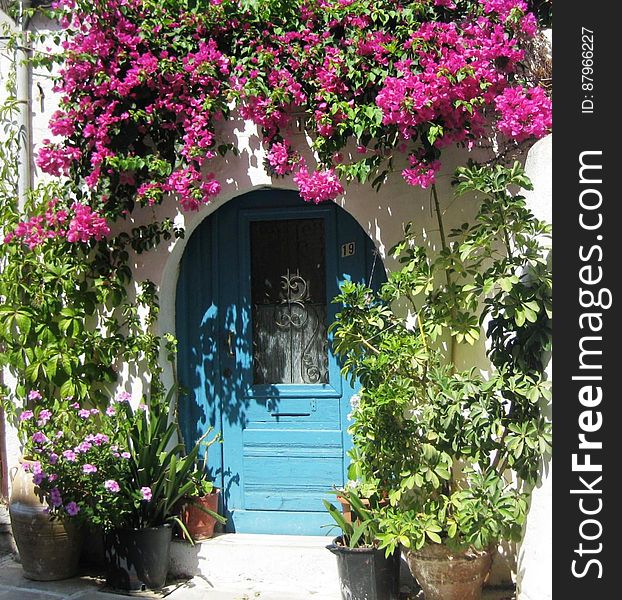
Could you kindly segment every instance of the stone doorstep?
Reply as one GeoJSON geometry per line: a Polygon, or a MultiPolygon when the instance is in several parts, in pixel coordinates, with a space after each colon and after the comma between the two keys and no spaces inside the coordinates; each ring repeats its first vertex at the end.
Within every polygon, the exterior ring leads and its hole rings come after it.
{"type": "MultiPolygon", "coordinates": [[[[340,599],[341,595],[336,558],[325,548],[332,539],[326,536],[305,536],[246,534],[216,534],[213,538],[199,542],[193,546],[186,542],[175,540],[172,545],[169,575],[173,577],[193,576],[204,581],[216,590],[233,593],[244,593],[251,600],[256,598],[282,600],[302,598],[314,598],[318,600],[340,599]],[[292,590],[296,590],[296,596],[292,595],[292,590]]],[[[415,595],[419,588],[410,574],[407,564],[403,559],[401,570],[401,590],[409,593],[411,599],[423,600],[423,594],[415,595]]],[[[503,589],[490,589],[485,592],[484,600],[514,600],[513,590],[503,589]]]]}
{"type": "Polygon", "coordinates": [[[180,541],[174,541],[171,550],[170,574],[174,577],[189,576],[198,576],[217,589],[243,589],[247,592],[289,592],[293,588],[314,596],[339,597],[339,582],[335,557],[324,547],[330,543],[330,538],[323,536],[301,536],[246,534],[218,534],[212,538],[193,545],[180,541]]]}

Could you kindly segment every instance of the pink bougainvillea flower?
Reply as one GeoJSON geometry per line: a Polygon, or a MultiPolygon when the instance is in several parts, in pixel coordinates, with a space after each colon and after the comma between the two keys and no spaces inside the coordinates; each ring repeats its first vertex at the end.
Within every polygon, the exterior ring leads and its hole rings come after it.
{"type": "MultiPolygon", "coordinates": [[[[154,205],[173,197],[184,211],[198,211],[221,192],[221,184],[205,165],[228,147],[218,122],[228,118],[234,101],[241,117],[255,124],[263,137],[268,172],[278,177],[294,173],[302,197],[313,204],[337,198],[344,191],[334,169],[350,144],[363,154],[369,135],[381,144],[374,157],[388,160],[400,143],[409,144],[437,126],[429,140],[436,150],[458,143],[470,148],[495,130],[515,141],[541,137],[550,129],[546,103],[536,91],[516,91],[521,77],[518,67],[525,55],[519,44],[537,33],[537,21],[525,0],[477,0],[464,6],[456,0],[427,0],[414,22],[404,20],[406,2],[394,2],[397,27],[390,29],[361,11],[361,3],[351,0],[322,0],[297,3],[295,26],[240,16],[238,3],[211,0],[200,14],[182,9],[174,13],[164,6],[162,16],[176,35],[162,36],[163,25],[145,17],[143,3],[130,0],[108,0],[95,8],[68,0],[56,0],[60,25],[71,33],[63,42],[64,60],[55,89],[61,96],[60,109],[51,116],[50,130],[59,140],[44,140],[36,162],[44,172],[57,176],[68,175],[87,192],[77,204],[53,207],[5,232],[5,243],[22,243],[33,249],[59,237],[80,244],[109,236],[109,220],[128,215],[134,205],[154,205]],[[292,150],[292,135],[299,113],[306,113],[305,127],[324,166],[311,173],[292,150]]],[[[402,172],[408,184],[429,187],[438,171],[438,163],[417,161],[402,172]]],[[[362,173],[343,163],[338,172],[362,178],[362,173]]]]}
{"type": "Polygon", "coordinates": [[[484,11],[487,13],[496,13],[500,19],[505,21],[510,15],[513,10],[517,10],[523,13],[527,10],[527,4],[522,0],[480,0],[480,2],[484,7],[484,11]]]}
{"type": "Polygon", "coordinates": [[[28,399],[31,401],[34,401],[42,399],[42,396],[40,392],[36,390],[31,390],[28,395],[28,399]]]}
{"type": "Polygon", "coordinates": [[[152,491],[150,487],[149,487],[143,486],[145,487],[141,487],[140,491],[142,496],[142,500],[149,502],[152,498],[152,491]]]}
{"type": "Polygon", "coordinates": [[[291,172],[294,166],[292,162],[293,154],[292,149],[287,141],[273,143],[268,152],[267,157],[268,163],[276,175],[282,176],[287,175],[291,172]]]}
{"type": "Polygon", "coordinates": [[[422,161],[417,155],[412,155],[408,158],[411,166],[402,171],[402,175],[404,179],[409,185],[416,186],[426,189],[435,183],[436,176],[441,167],[441,163],[437,160],[429,162],[422,161]]]}
{"type": "Polygon", "coordinates": [[[36,161],[37,165],[46,173],[53,176],[58,177],[68,174],[71,166],[81,159],[82,153],[80,149],[75,147],[53,144],[48,140],[44,140],[44,146],[39,150],[36,161]]]}
{"type": "Polygon", "coordinates": [[[520,87],[508,87],[495,100],[495,105],[501,116],[496,128],[508,137],[518,142],[531,138],[539,139],[543,137],[550,131],[552,124],[552,105],[551,101],[542,88],[536,87],[527,89],[520,87]]]}
{"type": "Polygon", "coordinates": [[[333,200],[343,193],[344,190],[334,169],[332,168],[309,173],[305,165],[303,165],[293,178],[297,185],[298,185],[301,197],[308,202],[312,202],[316,204],[326,201],[333,200]]]}
{"type": "Polygon", "coordinates": [[[74,214],[73,218],[70,219],[66,235],[67,240],[71,242],[81,241],[82,242],[88,242],[91,238],[99,240],[109,235],[110,230],[104,218],[100,216],[97,212],[92,210],[91,207],[75,202],[71,208],[74,214]]]}
{"type": "Polygon", "coordinates": [[[96,473],[98,469],[97,470],[97,466],[87,463],[83,465],[82,469],[85,474],[91,474],[96,473]]]}

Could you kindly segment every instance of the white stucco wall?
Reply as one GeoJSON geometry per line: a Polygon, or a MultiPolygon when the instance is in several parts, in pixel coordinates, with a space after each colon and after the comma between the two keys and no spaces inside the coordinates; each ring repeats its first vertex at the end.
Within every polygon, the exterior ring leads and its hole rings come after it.
{"type": "MultiPolygon", "coordinates": [[[[519,550],[517,580],[518,600],[551,600],[552,595],[552,465],[549,459],[545,465],[541,480],[533,492],[523,541],[519,550]]],[[[552,154],[552,135],[537,142],[530,150],[526,163],[526,169],[534,185],[534,191],[527,194],[528,205],[537,217],[552,224],[552,183],[551,176],[552,154]]],[[[550,419],[552,412],[552,407],[549,403],[545,411],[550,419]]],[[[547,367],[547,375],[551,377],[551,361],[547,367]]]]}
{"type": "MultiPolygon", "coordinates": [[[[137,211],[117,227],[129,227],[149,222],[154,218],[172,217],[176,224],[187,229],[185,238],[162,245],[154,251],[134,257],[132,266],[137,280],[151,279],[159,288],[161,310],[158,325],[159,333],[175,332],[175,293],[180,260],[188,240],[195,228],[209,215],[229,200],[246,192],[265,187],[296,189],[291,178],[272,179],[263,168],[265,155],[258,138],[256,126],[240,120],[224,123],[222,134],[238,146],[241,155],[214,159],[208,169],[215,172],[222,185],[222,192],[217,199],[193,213],[181,213],[173,201],[157,207],[137,211]]],[[[378,195],[368,186],[348,185],[344,196],[336,202],[354,216],[377,246],[383,259],[394,244],[401,239],[403,222],[412,221],[433,247],[438,247],[439,239],[430,192],[408,186],[397,172],[391,175],[378,195]]],[[[525,537],[520,552],[517,578],[521,600],[550,600],[550,558],[551,554],[550,523],[551,503],[550,480],[548,475],[535,491],[525,537]]],[[[450,184],[455,167],[468,159],[466,151],[454,149],[445,151],[442,170],[437,181],[442,207],[448,208],[444,219],[447,230],[465,221],[475,209],[476,199],[470,198],[454,199],[450,184]]],[[[550,137],[533,146],[527,160],[527,169],[535,184],[535,191],[529,195],[529,203],[538,216],[550,221],[551,186],[550,179],[550,137]]],[[[35,71],[33,75],[33,142],[36,148],[50,135],[46,123],[57,107],[58,98],[52,91],[52,82],[48,73],[35,71]]],[[[490,583],[499,584],[513,580],[516,569],[513,549],[506,550],[496,561],[490,583]]],[[[460,347],[457,353],[458,366],[484,365],[482,348],[460,347]]],[[[140,379],[134,379],[125,371],[121,385],[133,391],[135,398],[141,397],[140,379]]],[[[14,432],[9,432],[9,461],[15,463],[19,450],[14,432]]],[[[302,134],[296,134],[299,147],[311,161],[307,142],[302,134]]],[[[172,383],[172,373],[166,372],[167,383],[172,383]]],[[[389,268],[395,266],[388,258],[384,264],[389,268]]],[[[35,21],[34,26],[40,28],[45,25],[35,21]]]]}

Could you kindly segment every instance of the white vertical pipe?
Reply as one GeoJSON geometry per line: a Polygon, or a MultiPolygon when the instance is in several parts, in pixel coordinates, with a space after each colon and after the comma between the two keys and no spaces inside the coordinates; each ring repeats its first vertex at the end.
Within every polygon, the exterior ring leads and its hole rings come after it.
{"type": "Polygon", "coordinates": [[[31,163],[32,159],[32,116],[31,95],[30,40],[27,28],[28,22],[26,12],[30,7],[32,0],[21,0],[18,21],[21,32],[20,40],[15,53],[16,71],[16,94],[18,106],[19,147],[18,164],[18,197],[20,210],[24,207],[25,202],[33,183],[31,163]]]}

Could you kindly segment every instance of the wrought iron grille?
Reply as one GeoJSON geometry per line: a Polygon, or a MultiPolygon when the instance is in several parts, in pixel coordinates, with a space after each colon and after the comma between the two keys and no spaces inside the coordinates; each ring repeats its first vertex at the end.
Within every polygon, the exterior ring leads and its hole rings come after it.
{"type": "Polygon", "coordinates": [[[327,319],[324,223],[322,219],[258,221],[251,223],[251,293],[253,325],[253,379],[255,384],[304,383],[310,384],[328,383],[327,319]]]}

